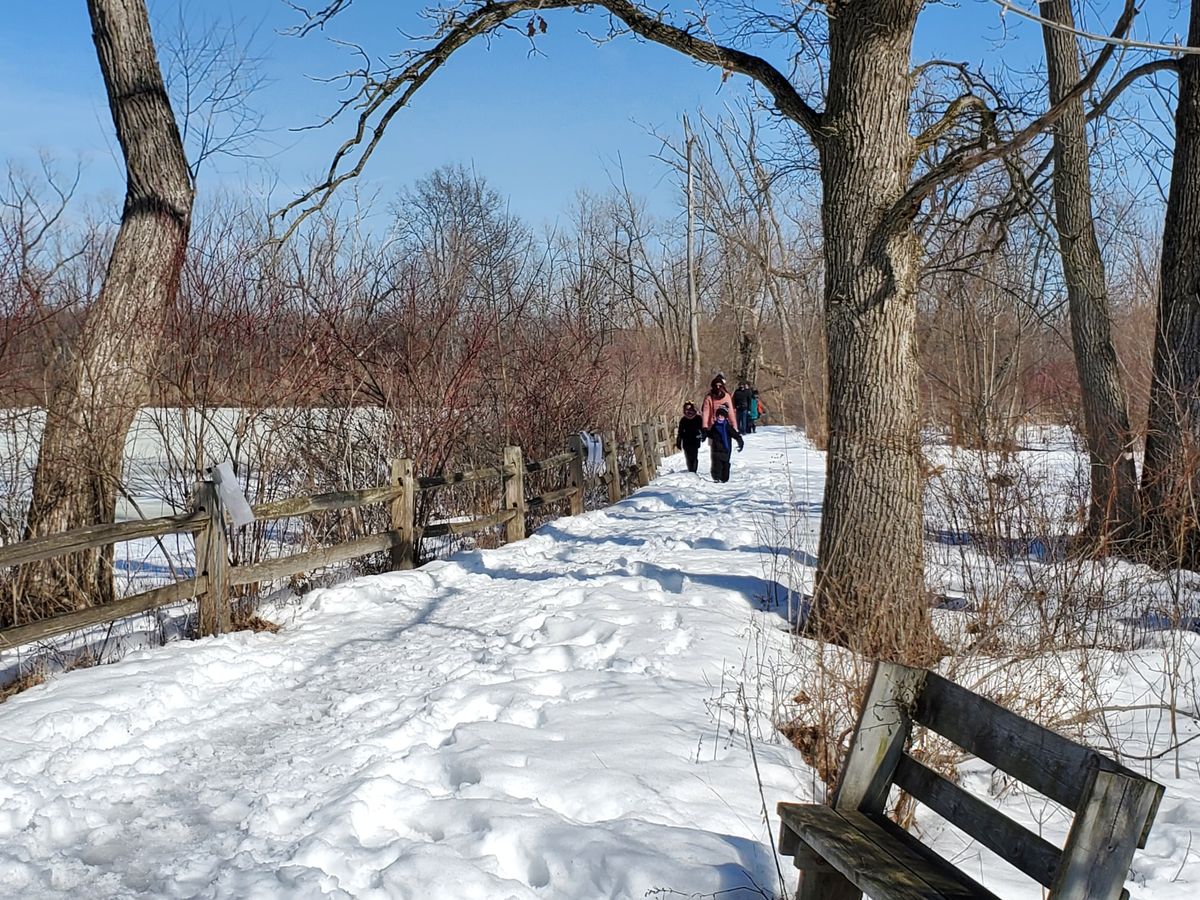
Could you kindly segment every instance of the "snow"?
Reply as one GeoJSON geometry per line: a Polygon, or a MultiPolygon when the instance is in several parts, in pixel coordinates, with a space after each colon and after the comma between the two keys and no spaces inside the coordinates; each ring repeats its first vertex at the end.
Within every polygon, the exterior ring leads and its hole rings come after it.
{"type": "MultiPolygon", "coordinates": [[[[613,507],[551,522],[526,540],[494,550],[463,552],[413,571],[360,578],[310,592],[267,612],[285,626],[279,634],[240,633],[131,651],[117,664],[65,673],[0,705],[0,898],[409,898],[777,897],[795,889],[795,870],[774,852],[776,802],[820,797],[813,771],[774,729],[773,716],[799,687],[812,645],[789,637],[798,593],[810,588],[825,459],[795,431],[772,427],[750,437],[725,486],[686,473],[677,455],[653,484],[613,507]]],[[[1105,701],[1133,708],[1105,720],[1130,754],[1148,754],[1165,747],[1161,711],[1147,709],[1172,677],[1185,684],[1179,702],[1195,712],[1194,634],[1150,631],[1137,651],[1100,655],[1105,701]]],[[[1200,873],[1191,834],[1200,831],[1200,741],[1161,762],[1137,764],[1167,785],[1167,797],[1129,884],[1133,900],[1194,898],[1200,873]]],[[[1036,898],[1041,891],[922,812],[917,819],[925,838],[1004,897],[1036,898]]],[[[973,760],[961,766],[964,786],[1061,844],[1066,818],[1030,803],[1030,794],[997,781],[990,767],[973,760]]],[[[1015,670],[1031,681],[1072,671],[1075,657],[1061,656],[1057,668],[1015,670]]],[[[942,610],[937,625],[949,635],[964,613],[942,610]]],[[[1195,720],[1184,717],[1180,735],[1196,733],[1195,720]]]]}
{"type": "Polygon", "coordinates": [[[771,896],[780,880],[768,830],[778,798],[811,796],[807,768],[751,706],[752,742],[746,739],[746,719],[721,692],[744,678],[745,645],[753,632],[786,649],[783,617],[758,610],[762,578],[756,520],[783,515],[785,503],[761,484],[791,438],[785,431],[762,439],[731,485],[719,486],[687,474],[668,475],[617,507],[551,523],[522,543],[311,592],[299,605],[281,610],[286,627],[279,635],[242,633],[132,653],[118,664],[63,675],[0,705],[0,756],[7,760],[0,798],[0,896],[329,897],[641,897],[655,890],[709,893],[758,883],[771,896]]]}

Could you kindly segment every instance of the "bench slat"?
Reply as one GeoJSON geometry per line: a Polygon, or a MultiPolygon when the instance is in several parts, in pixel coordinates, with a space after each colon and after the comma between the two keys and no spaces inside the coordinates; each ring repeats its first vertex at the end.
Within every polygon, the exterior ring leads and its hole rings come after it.
{"type": "Polygon", "coordinates": [[[931,672],[916,705],[915,719],[969,752],[1016,778],[1045,796],[1075,812],[1081,807],[1093,768],[1101,764],[1099,754],[1026,719],[931,672]]]}
{"type": "Polygon", "coordinates": [[[944,897],[956,900],[1001,900],[996,895],[885,816],[842,812],[843,816],[861,832],[876,840],[887,840],[889,852],[902,864],[912,871],[919,872],[922,877],[944,897]]]}
{"type": "Polygon", "coordinates": [[[938,866],[915,851],[907,840],[896,837],[863,813],[835,809],[819,805],[780,803],[778,810],[783,823],[854,884],[875,900],[999,900],[996,896],[947,863],[938,866]]]}
{"type": "Polygon", "coordinates": [[[1124,883],[1135,851],[1147,823],[1156,809],[1163,790],[1162,786],[1136,775],[1099,770],[1085,806],[1075,818],[1064,851],[1065,860],[1050,894],[1056,900],[1116,900],[1124,895],[1124,883]]]}
{"type": "Polygon", "coordinates": [[[908,793],[959,829],[972,837],[1045,887],[1053,883],[1061,856],[1060,850],[1050,842],[1019,824],[905,753],[898,764],[895,775],[895,783],[908,793]]]}
{"type": "Polygon", "coordinates": [[[909,712],[922,688],[926,674],[924,670],[882,661],[877,663],[869,683],[832,805],[840,809],[872,813],[882,813],[886,804],[894,769],[908,739],[911,728],[909,712]]]}

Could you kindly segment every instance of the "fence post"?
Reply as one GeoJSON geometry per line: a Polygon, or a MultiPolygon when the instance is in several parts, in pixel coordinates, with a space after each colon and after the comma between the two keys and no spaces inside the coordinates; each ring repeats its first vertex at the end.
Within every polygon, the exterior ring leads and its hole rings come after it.
{"type": "Polygon", "coordinates": [[[630,436],[634,459],[634,473],[633,482],[638,486],[642,486],[644,483],[643,467],[644,468],[642,445],[640,426],[632,424],[631,429],[630,436]]]}
{"type": "Polygon", "coordinates": [[[577,432],[568,436],[568,449],[574,455],[569,464],[569,477],[571,485],[574,489],[569,498],[570,515],[577,515],[584,512],[585,486],[584,461],[586,452],[582,438],[577,432]]]}
{"type": "Polygon", "coordinates": [[[656,435],[654,426],[650,423],[646,423],[641,426],[646,450],[647,466],[647,483],[657,476],[658,469],[658,452],[656,435]]]}
{"type": "Polygon", "coordinates": [[[614,504],[620,501],[622,493],[621,473],[619,467],[619,457],[615,431],[609,430],[603,434],[605,469],[608,480],[608,499],[610,504],[614,504]]]}
{"type": "Polygon", "coordinates": [[[390,508],[391,526],[394,536],[392,551],[392,570],[407,570],[415,567],[415,549],[416,485],[414,460],[408,458],[391,460],[391,483],[400,487],[401,491],[398,497],[392,501],[390,508]]]}
{"type": "Polygon", "coordinates": [[[506,446],[503,450],[503,500],[505,510],[514,510],[516,515],[505,524],[505,539],[508,544],[525,538],[525,520],[526,512],[524,482],[524,469],[523,454],[520,446],[506,446]]]}
{"type": "Polygon", "coordinates": [[[196,537],[196,572],[207,576],[207,590],[198,597],[198,632],[201,637],[217,635],[231,630],[231,613],[229,603],[229,584],[228,545],[224,522],[224,511],[215,482],[201,481],[196,484],[196,506],[209,514],[209,521],[196,537]]]}
{"type": "Polygon", "coordinates": [[[633,427],[633,434],[635,454],[637,469],[637,481],[639,486],[644,487],[650,483],[650,466],[651,462],[647,445],[645,424],[640,424],[633,427]]]}

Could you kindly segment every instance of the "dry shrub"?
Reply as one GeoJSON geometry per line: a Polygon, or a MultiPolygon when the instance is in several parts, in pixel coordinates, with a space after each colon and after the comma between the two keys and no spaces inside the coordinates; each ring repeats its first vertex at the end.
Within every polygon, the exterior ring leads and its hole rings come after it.
{"type": "Polygon", "coordinates": [[[1064,445],[1057,460],[1050,452],[1030,451],[1000,454],[956,452],[930,482],[928,504],[931,518],[938,523],[926,552],[935,594],[948,596],[963,609],[956,621],[945,617],[943,635],[958,655],[983,655],[1000,658],[1082,649],[1124,650],[1134,645],[1134,622],[1156,608],[1171,575],[1113,558],[1094,558],[1083,552],[1086,545],[1075,537],[1082,530],[1088,493],[1086,457],[1075,449],[1072,467],[1060,455],[1072,451],[1064,445]]]}
{"type": "Polygon", "coordinates": [[[797,639],[796,671],[788,673],[791,683],[801,686],[775,709],[780,730],[816,772],[827,792],[832,795],[842,768],[871,674],[872,662],[833,644],[797,639]]]}
{"type": "MultiPolygon", "coordinates": [[[[805,641],[799,648],[799,670],[792,675],[804,688],[788,698],[777,711],[780,732],[797,749],[819,778],[828,800],[837,787],[874,665],[872,661],[837,646],[805,641]]],[[[915,728],[908,753],[950,780],[957,780],[957,766],[963,756],[962,751],[937,735],[922,728],[915,728]]],[[[889,815],[907,828],[916,813],[911,797],[895,791],[890,799],[889,815]]]]}
{"type": "Polygon", "coordinates": [[[231,630],[236,631],[252,631],[256,633],[266,633],[277,634],[281,629],[282,625],[263,618],[251,610],[246,604],[234,603],[231,619],[231,630]]]}
{"type": "Polygon", "coordinates": [[[31,670],[0,687],[0,703],[15,695],[35,686],[45,683],[47,676],[43,670],[31,670]]]}

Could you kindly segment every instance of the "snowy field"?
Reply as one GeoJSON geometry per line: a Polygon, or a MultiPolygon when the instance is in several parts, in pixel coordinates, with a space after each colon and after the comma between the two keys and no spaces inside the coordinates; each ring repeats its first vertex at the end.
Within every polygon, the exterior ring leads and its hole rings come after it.
{"type": "MultiPolygon", "coordinates": [[[[126,439],[123,482],[117,499],[116,522],[186,513],[197,475],[204,467],[229,459],[234,463],[252,504],[335,488],[375,486],[383,481],[368,474],[380,456],[372,439],[380,431],[377,409],[296,408],[143,408],[136,414],[126,439]],[[359,462],[357,483],[350,475],[344,483],[316,484],[299,472],[294,452],[335,430],[346,436],[348,446],[369,448],[371,464],[354,457],[342,460],[350,470],[359,462]]],[[[11,541],[22,533],[45,413],[40,408],[0,409],[0,538],[11,541]]],[[[113,544],[116,593],[124,597],[193,576],[195,542],[191,534],[176,534],[113,544]]],[[[103,629],[60,638],[42,647],[67,658],[83,650],[108,658],[134,648],[172,638],[187,628],[186,608],[157,609],[103,629]]],[[[280,519],[265,524],[251,537],[243,533],[242,561],[254,561],[299,552],[319,543],[298,519],[280,519]]],[[[28,657],[27,653],[0,652],[0,683],[11,677],[28,657]]]]}
{"type": "MultiPolygon", "coordinates": [[[[358,460],[356,449],[370,453],[370,465],[361,466],[365,471],[378,462],[378,436],[383,429],[380,410],[368,408],[144,408],[136,413],[126,439],[122,489],[117,501],[116,520],[124,521],[183,513],[200,469],[230,459],[239,473],[252,472],[251,492],[255,501],[274,498],[276,490],[288,497],[288,484],[278,484],[280,467],[294,465],[297,448],[313,449],[313,442],[338,432],[345,444],[337,449],[350,469],[358,460]]],[[[0,408],[0,516],[10,507],[13,511],[28,502],[45,412],[36,408],[0,408]]]]}
{"type": "MultiPolygon", "coordinates": [[[[825,459],[792,430],[773,428],[749,437],[726,486],[682,472],[682,457],[670,457],[659,480],[614,507],[550,523],[526,540],[500,549],[462,553],[414,571],[362,578],[314,591],[265,611],[285,626],[279,635],[244,633],[130,652],[120,663],[63,674],[0,705],[0,898],[564,898],[774,898],[794,890],[795,872],[774,853],[775,803],[820,796],[815,774],[773,728],[774,713],[801,689],[810,645],[788,637],[796,594],[810,588],[825,459]]],[[[1104,709],[1102,735],[1124,751],[1123,762],[1164,782],[1168,790],[1146,849],[1137,855],[1129,885],[1134,900],[1192,900],[1200,894],[1200,741],[1140,762],[1196,734],[1194,633],[1150,629],[1133,650],[1063,653],[1053,667],[996,660],[987,667],[1045,680],[1048,671],[1104,709]],[[1176,737],[1164,722],[1167,695],[1175,699],[1176,737]]],[[[961,766],[962,785],[1060,845],[1066,818],[975,760],[961,766]]],[[[1001,896],[1034,900],[1042,891],[921,811],[917,819],[922,836],[1001,896]]],[[[937,541],[946,590],[958,589],[965,603],[936,612],[938,628],[953,643],[974,599],[960,573],[987,567],[966,539],[937,541]]],[[[1020,572],[1049,564],[1026,554],[1020,572]]]]}

